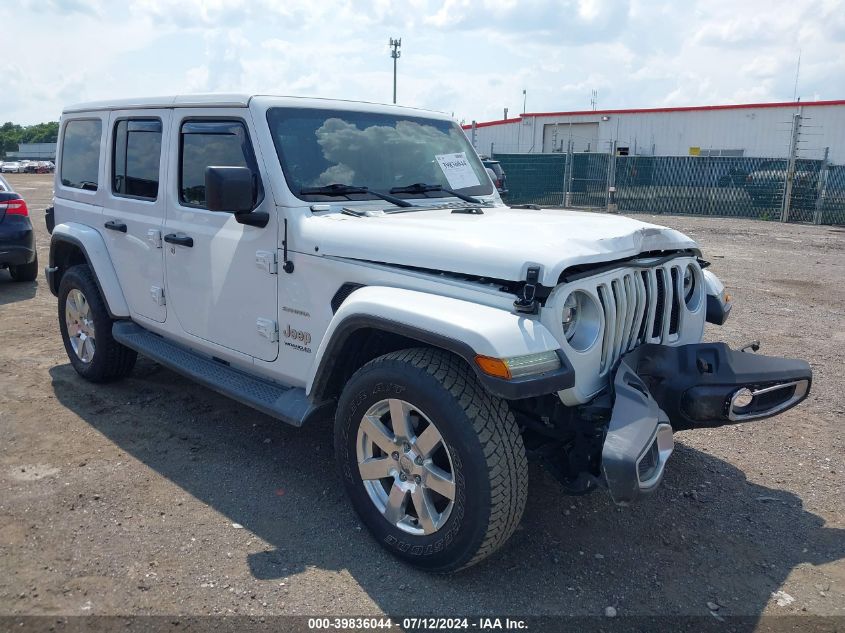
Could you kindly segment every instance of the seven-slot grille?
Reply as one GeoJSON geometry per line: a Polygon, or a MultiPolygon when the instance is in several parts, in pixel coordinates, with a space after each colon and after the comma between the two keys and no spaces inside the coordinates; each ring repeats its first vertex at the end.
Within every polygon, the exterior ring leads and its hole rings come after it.
{"type": "Polygon", "coordinates": [[[681,304],[683,297],[683,267],[675,262],[663,265],[639,269],[622,269],[608,281],[604,280],[598,284],[597,289],[604,317],[604,325],[602,337],[601,374],[607,373],[622,355],[643,343],[667,343],[677,339],[683,315],[681,304]]]}

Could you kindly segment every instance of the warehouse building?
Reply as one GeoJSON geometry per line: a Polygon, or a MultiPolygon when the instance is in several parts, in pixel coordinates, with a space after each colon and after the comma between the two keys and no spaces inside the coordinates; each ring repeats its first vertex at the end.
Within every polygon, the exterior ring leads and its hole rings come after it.
{"type": "Polygon", "coordinates": [[[19,143],[17,151],[10,151],[6,153],[7,160],[30,160],[55,161],[56,155],[57,143],[19,143]]]}
{"type": "Polygon", "coordinates": [[[827,150],[829,162],[845,164],[845,100],[829,101],[769,103],[730,105],[526,113],[516,118],[475,123],[463,126],[480,154],[582,152],[609,153],[615,148],[616,155],[647,156],[689,156],[760,157],[788,157],[793,136],[793,121],[798,113],[797,154],[800,158],[823,159],[827,150]]]}

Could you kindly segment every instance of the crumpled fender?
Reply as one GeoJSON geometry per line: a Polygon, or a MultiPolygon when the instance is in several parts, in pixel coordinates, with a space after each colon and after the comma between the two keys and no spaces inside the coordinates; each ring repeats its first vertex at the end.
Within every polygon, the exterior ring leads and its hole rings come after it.
{"type": "Polygon", "coordinates": [[[706,321],[718,325],[723,325],[729,315],[733,305],[729,295],[726,293],[724,285],[716,275],[708,270],[703,270],[706,294],[706,321]]]}

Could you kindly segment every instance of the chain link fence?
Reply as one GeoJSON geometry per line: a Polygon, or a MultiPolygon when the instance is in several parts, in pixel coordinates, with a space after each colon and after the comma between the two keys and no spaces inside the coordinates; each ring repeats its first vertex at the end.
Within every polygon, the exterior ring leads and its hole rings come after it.
{"type": "Polygon", "coordinates": [[[582,153],[524,154],[495,154],[507,174],[510,202],[578,208],[607,209],[629,212],[723,216],[824,224],[845,224],[845,165],[831,165],[824,160],[796,159],[791,165],[789,160],[781,158],[682,156],[617,156],[607,153],[586,152],[582,153]],[[788,204],[783,203],[788,192],[788,204]]]}

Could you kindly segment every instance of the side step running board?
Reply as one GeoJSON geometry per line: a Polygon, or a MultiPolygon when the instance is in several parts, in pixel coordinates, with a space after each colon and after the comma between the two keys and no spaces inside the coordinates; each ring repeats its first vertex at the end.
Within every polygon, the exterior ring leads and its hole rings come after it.
{"type": "Polygon", "coordinates": [[[119,321],[113,324],[112,333],[115,340],[162,365],[228,397],[294,426],[299,427],[326,407],[311,403],[302,388],[285,387],[253,376],[224,364],[203,356],[163,338],[130,321],[119,321]]]}

